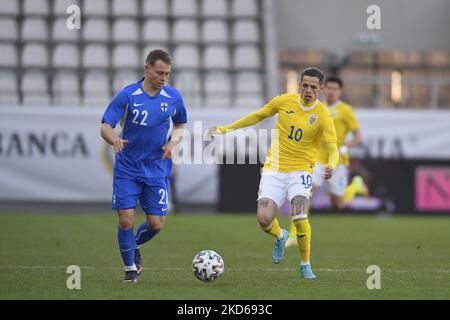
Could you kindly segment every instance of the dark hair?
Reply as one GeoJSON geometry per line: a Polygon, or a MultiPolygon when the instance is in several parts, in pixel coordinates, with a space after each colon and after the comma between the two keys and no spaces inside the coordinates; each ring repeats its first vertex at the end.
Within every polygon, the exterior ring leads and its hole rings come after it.
{"type": "Polygon", "coordinates": [[[302,81],[304,76],[317,77],[319,80],[319,82],[321,85],[324,79],[324,75],[322,71],[317,68],[313,67],[305,69],[303,72],[302,72],[300,81],[302,81]]]}
{"type": "Polygon", "coordinates": [[[329,76],[325,81],[325,85],[329,82],[334,82],[338,84],[341,89],[343,87],[343,83],[342,79],[337,76],[329,76]]]}
{"type": "Polygon", "coordinates": [[[169,65],[172,63],[171,58],[169,54],[163,50],[159,49],[158,49],[150,51],[147,57],[145,62],[150,65],[153,65],[156,61],[160,60],[165,63],[169,65]]]}

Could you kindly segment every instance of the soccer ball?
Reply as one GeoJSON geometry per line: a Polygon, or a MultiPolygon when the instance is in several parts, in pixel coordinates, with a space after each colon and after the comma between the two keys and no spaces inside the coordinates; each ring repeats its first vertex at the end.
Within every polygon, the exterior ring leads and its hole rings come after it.
{"type": "Polygon", "coordinates": [[[224,262],[221,256],[216,252],[212,250],[203,250],[196,254],[193,260],[192,269],[194,274],[199,280],[208,282],[213,281],[219,278],[223,274],[224,270],[224,262]]]}

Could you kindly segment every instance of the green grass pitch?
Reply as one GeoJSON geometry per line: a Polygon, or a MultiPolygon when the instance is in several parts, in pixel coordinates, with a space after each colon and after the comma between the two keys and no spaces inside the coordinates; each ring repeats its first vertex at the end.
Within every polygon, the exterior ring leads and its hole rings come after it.
{"type": "MultiPolygon", "coordinates": [[[[117,215],[112,214],[0,214],[0,299],[265,299],[450,299],[450,217],[405,217],[383,218],[372,216],[360,216],[312,215],[310,219],[312,227],[312,267],[319,279],[311,281],[301,279],[298,271],[299,257],[296,247],[287,248],[285,261],[275,266],[270,259],[274,240],[259,229],[254,214],[240,215],[229,214],[201,215],[184,214],[168,216],[164,230],[142,248],[144,269],[137,285],[122,284],[123,273],[116,238],[117,215]],[[192,258],[201,249],[213,249],[224,257],[225,273],[216,282],[204,283],[196,279],[191,270],[192,258]],[[81,290],[68,290],[66,268],[69,264],[81,267],[81,290]],[[365,284],[370,275],[365,272],[369,265],[378,265],[381,269],[381,290],[369,290],[365,284]]],[[[288,218],[280,217],[281,224],[287,228],[288,218]]],[[[144,219],[141,213],[136,221],[144,219]]]]}

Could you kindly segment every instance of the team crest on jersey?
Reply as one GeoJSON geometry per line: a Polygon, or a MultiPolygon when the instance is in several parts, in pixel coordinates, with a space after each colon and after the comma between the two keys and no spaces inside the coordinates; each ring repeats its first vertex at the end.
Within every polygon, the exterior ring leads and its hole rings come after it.
{"type": "Polygon", "coordinates": [[[165,112],[167,111],[168,107],[168,103],[161,103],[161,105],[160,106],[162,111],[165,112]]]}
{"type": "Polygon", "coordinates": [[[309,117],[309,123],[311,126],[315,124],[317,122],[318,118],[318,116],[314,114],[311,114],[309,117]]]}

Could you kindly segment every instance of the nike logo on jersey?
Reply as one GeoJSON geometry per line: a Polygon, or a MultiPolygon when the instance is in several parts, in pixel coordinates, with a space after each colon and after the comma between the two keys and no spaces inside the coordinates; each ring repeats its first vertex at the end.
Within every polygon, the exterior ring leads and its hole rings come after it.
{"type": "Polygon", "coordinates": [[[161,211],[167,211],[168,209],[168,207],[164,208],[162,208],[161,211]]]}
{"type": "Polygon", "coordinates": [[[287,114],[294,114],[295,112],[291,110],[290,111],[286,111],[287,114]]]}
{"type": "Polygon", "coordinates": [[[140,104],[138,104],[135,103],[133,104],[135,108],[136,107],[144,105],[144,103],[140,104]]]}

